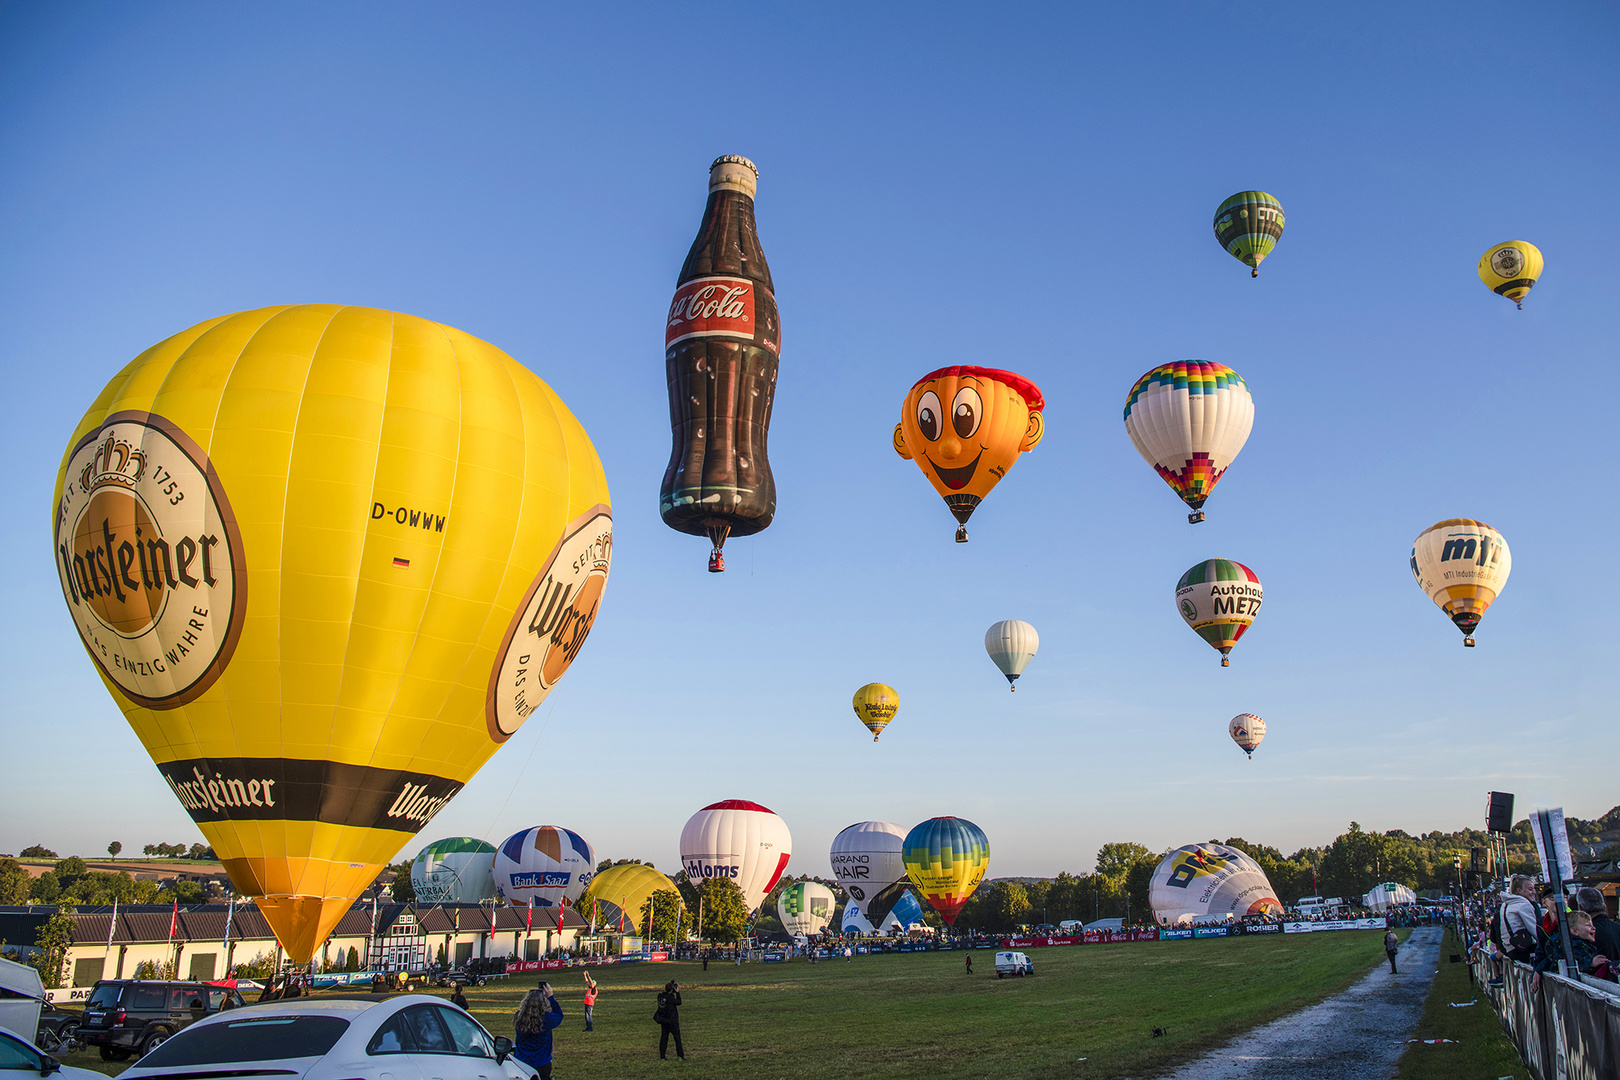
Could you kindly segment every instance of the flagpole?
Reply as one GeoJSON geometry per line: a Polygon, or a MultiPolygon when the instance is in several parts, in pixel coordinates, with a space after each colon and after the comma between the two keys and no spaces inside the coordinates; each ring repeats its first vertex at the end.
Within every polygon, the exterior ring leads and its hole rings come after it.
{"type": "Polygon", "coordinates": [[[105,976],[105,961],[110,958],[110,953],[117,917],[118,897],[115,895],[113,903],[112,913],[109,926],[104,957],[103,972],[105,976]]]}

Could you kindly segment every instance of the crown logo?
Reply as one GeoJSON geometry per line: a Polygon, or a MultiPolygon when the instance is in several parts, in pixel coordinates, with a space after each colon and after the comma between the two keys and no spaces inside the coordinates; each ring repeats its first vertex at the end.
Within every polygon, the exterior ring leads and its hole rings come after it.
{"type": "Polygon", "coordinates": [[[146,454],[132,444],[109,434],[104,442],[97,448],[93,457],[80,472],[79,481],[83,490],[88,493],[105,486],[113,485],[133,489],[145,473],[146,465],[146,454]]]}

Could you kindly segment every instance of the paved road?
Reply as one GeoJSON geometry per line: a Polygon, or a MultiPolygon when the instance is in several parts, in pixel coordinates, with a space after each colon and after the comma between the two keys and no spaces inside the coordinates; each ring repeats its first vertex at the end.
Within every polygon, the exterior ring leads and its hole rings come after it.
{"type": "Polygon", "coordinates": [[[1443,930],[1437,926],[1414,929],[1397,954],[1398,975],[1392,975],[1385,964],[1349,989],[1314,1006],[1283,1017],[1189,1063],[1170,1075],[1170,1080],[1370,1080],[1391,1076],[1417,1026],[1436,971],[1443,930]]]}

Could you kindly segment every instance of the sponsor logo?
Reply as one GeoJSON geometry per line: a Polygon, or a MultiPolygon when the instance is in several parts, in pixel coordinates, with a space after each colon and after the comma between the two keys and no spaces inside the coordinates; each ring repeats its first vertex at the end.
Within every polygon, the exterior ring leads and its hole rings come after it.
{"type": "Polygon", "coordinates": [[[593,626],[609,572],[613,546],[611,513],[607,505],[598,505],[570,523],[561,539],[527,591],[507,631],[492,672],[486,696],[486,719],[490,737],[497,742],[506,741],[541,704],[574,660],[593,626]]]}
{"type": "Polygon", "coordinates": [[[690,337],[717,336],[755,338],[757,326],[755,297],[759,284],[749,279],[717,276],[694,279],[678,287],[669,310],[666,328],[666,347],[690,337]]]}
{"type": "Polygon", "coordinates": [[[132,701],[147,708],[168,709],[187,704],[205,692],[229,664],[245,620],[247,581],[241,536],[221,482],[200,447],[178,427],[160,416],[141,412],[114,413],[72,450],[63,474],[63,490],[53,520],[60,586],[84,645],[107,678],[132,701]]]}
{"type": "Polygon", "coordinates": [[[248,759],[192,759],[158,764],[159,772],[186,810],[199,823],[231,820],[320,821],[335,824],[414,833],[427,824],[462,788],[459,782],[441,777],[327,761],[295,759],[256,758],[248,759]]]}
{"type": "Polygon", "coordinates": [[[1197,611],[1196,607],[1190,599],[1183,598],[1179,603],[1180,609],[1185,619],[1190,621],[1197,618],[1197,611]]]}
{"type": "Polygon", "coordinates": [[[703,862],[698,859],[690,859],[685,862],[688,879],[698,879],[721,878],[736,879],[739,875],[739,867],[735,865],[720,865],[703,862]]]}
{"type": "Polygon", "coordinates": [[[1158,935],[1159,940],[1173,940],[1190,939],[1194,937],[1194,932],[1192,928],[1165,928],[1159,930],[1158,935]]]}
{"type": "Polygon", "coordinates": [[[512,887],[520,889],[531,888],[567,888],[572,875],[568,873],[544,872],[533,872],[529,873],[513,873],[508,876],[512,887]]]}
{"type": "Polygon", "coordinates": [[[1517,248],[1509,246],[1499,249],[1491,254],[1491,265],[1494,273],[1501,278],[1512,279],[1518,277],[1524,266],[1524,260],[1522,254],[1517,248]]]}

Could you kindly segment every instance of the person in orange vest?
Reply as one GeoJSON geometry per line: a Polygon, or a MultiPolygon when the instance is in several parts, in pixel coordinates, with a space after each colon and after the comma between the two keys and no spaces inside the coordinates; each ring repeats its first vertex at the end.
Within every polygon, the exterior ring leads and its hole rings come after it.
{"type": "Polygon", "coordinates": [[[583,1002],[585,1023],[584,1032],[593,1032],[593,1010],[598,990],[597,985],[588,972],[583,972],[585,987],[583,1002]]]}

